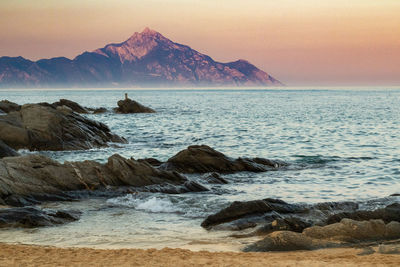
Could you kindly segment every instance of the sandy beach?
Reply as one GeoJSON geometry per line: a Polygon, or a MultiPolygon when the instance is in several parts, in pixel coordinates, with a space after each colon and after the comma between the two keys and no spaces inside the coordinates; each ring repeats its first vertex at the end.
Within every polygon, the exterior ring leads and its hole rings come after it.
{"type": "Polygon", "coordinates": [[[328,249],[312,251],[262,253],[211,252],[204,251],[196,252],[188,250],[167,248],[160,250],[150,249],[146,250],[138,249],[126,249],[108,250],[84,248],[60,248],[39,246],[21,245],[0,244],[0,266],[362,266],[398,266],[400,259],[400,255],[385,255],[376,253],[362,256],[356,255],[362,251],[354,248],[342,249],[328,249]]]}

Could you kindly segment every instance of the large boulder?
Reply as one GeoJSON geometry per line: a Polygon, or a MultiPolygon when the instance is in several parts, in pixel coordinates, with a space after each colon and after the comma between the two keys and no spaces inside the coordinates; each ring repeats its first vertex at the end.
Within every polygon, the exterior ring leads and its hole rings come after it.
{"type": "Polygon", "coordinates": [[[126,97],[125,100],[122,100],[118,101],[118,107],[114,109],[117,113],[125,113],[123,114],[132,113],[155,113],[156,111],[148,107],[144,106],[137,102],[126,97]]]}
{"type": "Polygon", "coordinates": [[[0,209],[0,228],[20,227],[27,228],[49,226],[64,224],[70,222],[78,220],[80,216],[80,212],[74,211],[68,211],[60,210],[56,211],[48,210],[48,211],[33,207],[24,207],[22,208],[10,208],[0,209]]]}
{"type": "Polygon", "coordinates": [[[396,239],[400,237],[400,222],[391,222],[386,224],[381,220],[357,221],[349,219],[343,219],[341,222],[325,226],[315,226],[304,229],[303,233],[298,233],[290,231],[280,231],[271,233],[261,240],[244,248],[244,251],[249,252],[281,251],[296,250],[309,250],[330,247],[351,247],[355,244],[362,244],[366,242],[370,243],[374,241],[378,242],[384,240],[396,239]]]}
{"type": "Polygon", "coordinates": [[[62,106],[54,108],[51,104],[26,104],[21,107],[20,111],[12,112],[4,116],[0,116],[0,137],[6,144],[15,149],[25,148],[31,150],[72,150],[89,149],[95,147],[106,147],[108,142],[117,142],[124,143],[126,140],[114,134],[112,134],[110,130],[105,124],[85,118],[74,112],[66,106],[62,106]]]}
{"type": "Polygon", "coordinates": [[[331,216],[327,219],[327,224],[332,224],[340,221],[344,218],[346,218],[359,221],[375,219],[380,219],[387,223],[392,221],[396,221],[400,222],[400,203],[394,203],[383,208],[372,210],[359,210],[352,212],[342,212],[335,214],[331,216]]]}
{"type": "Polygon", "coordinates": [[[14,111],[19,111],[21,108],[21,106],[15,103],[11,102],[7,100],[3,100],[1,101],[0,102],[0,111],[4,111],[2,112],[7,113],[14,111]]]}
{"type": "Polygon", "coordinates": [[[249,201],[244,202],[236,201],[229,206],[214,214],[209,216],[202,222],[201,226],[208,229],[215,225],[216,225],[236,220],[249,216],[253,216],[255,215],[262,216],[267,213],[272,212],[283,214],[288,214],[301,213],[307,210],[303,205],[290,204],[278,199],[269,199],[249,201]]]}
{"type": "Polygon", "coordinates": [[[400,222],[391,222],[387,224],[382,220],[375,220],[357,221],[350,219],[344,218],[340,222],[324,226],[315,226],[307,228],[303,231],[303,234],[308,237],[318,239],[327,239],[337,241],[351,242],[353,243],[355,242],[388,239],[394,239],[400,237],[400,222]]]}
{"type": "Polygon", "coordinates": [[[105,165],[94,161],[72,162],[66,162],[62,164],[42,155],[30,155],[15,157],[11,157],[0,159],[0,202],[14,206],[23,206],[47,200],[68,200],[67,192],[81,190],[90,191],[122,186],[136,188],[154,185],[160,185],[172,187],[176,186],[180,187],[174,193],[201,191],[208,190],[194,182],[190,182],[187,178],[175,172],[159,170],[146,163],[142,163],[132,159],[126,159],[116,154],[110,157],[105,165]]]}
{"type": "Polygon", "coordinates": [[[7,157],[18,156],[19,154],[13,149],[8,146],[1,140],[0,141],[0,158],[7,157]]]}
{"type": "Polygon", "coordinates": [[[243,171],[258,172],[262,172],[270,170],[275,170],[288,164],[281,161],[264,159],[262,158],[244,158],[232,159],[208,146],[204,145],[193,145],[195,146],[190,146],[186,149],[178,153],[159,167],[163,169],[177,171],[183,173],[206,173],[210,172],[229,173],[243,171]]]}

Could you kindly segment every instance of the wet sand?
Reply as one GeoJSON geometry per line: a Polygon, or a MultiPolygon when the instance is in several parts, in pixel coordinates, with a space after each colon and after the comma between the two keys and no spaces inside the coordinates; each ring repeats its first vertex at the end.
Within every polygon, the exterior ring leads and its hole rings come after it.
{"type": "Polygon", "coordinates": [[[257,253],[225,252],[209,252],[205,251],[195,252],[188,250],[167,248],[160,250],[150,249],[146,250],[140,249],[124,249],[108,250],[84,248],[61,248],[38,246],[0,244],[0,266],[192,266],[304,266],[399,266],[400,260],[400,255],[387,255],[375,253],[370,255],[361,256],[357,255],[362,250],[353,248],[339,249],[328,249],[312,251],[257,253]]]}

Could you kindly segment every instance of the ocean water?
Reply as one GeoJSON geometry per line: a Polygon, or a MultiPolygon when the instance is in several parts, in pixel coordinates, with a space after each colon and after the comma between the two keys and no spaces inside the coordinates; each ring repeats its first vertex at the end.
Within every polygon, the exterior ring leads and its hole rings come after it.
{"type": "MultiPolygon", "coordinates": [[[[208,192],[174,195],[143,193],[108,199],[88,199],[71,203],[47,203],[44,207],[83,210],[82,220],[62,226],[30,230],[16,229],[0,230],[1,241],[62,246],[80,246],[109,248],[132,247],[182,247],[194,249],[225,250],[236,250],[254,239],[232,239],[229,231],[206,231],[200,227],[201,221],[208,215],[228,205],[235,200],[251,200],[269,197],[282,199],[289,202],[301,202],[310,203],[347,200],[366,201],[379,198],[383,204],[392,201],[396,198],[385,198],[391,194],[400,192],[400,88],[377,88],[359,89],[346,88],[338,90],[329,89],[321,90],[119,90],[0,90],[0,99],[6,99],[19,103],[54,102],[61,98],[67,98],[88,107],[105,107],[111,110],[127,91],[131,98],[158,111],[154,114],[115,114],[111,112],[86,116],[109,125],[112,131],[126,138],[129,144],[85,151],[40,152],[61,162],[67,161],[92,160],[103,162],[114,153],[137,159],[151,157],[164,161],[189,145],[206,144],[232,157],[261,157],[286,161],[291,164],[287,170],[274,171],[262,173],[239,173],[222,176],[230,182],[226,185],[205,185],[212,190],[208,192]]],[[[200,175],[190,175],[190,179],[200,180],[200,175]]]]}

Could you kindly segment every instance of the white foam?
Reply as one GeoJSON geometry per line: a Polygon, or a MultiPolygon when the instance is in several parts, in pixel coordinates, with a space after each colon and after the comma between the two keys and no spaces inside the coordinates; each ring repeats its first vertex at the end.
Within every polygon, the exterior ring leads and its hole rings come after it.
{"type": "Polygon", "coordinates": [[[134,195],[130,194],[125,196],[109,199],[108,198],[107,203],[113,205],[118,206],[131,207],[140,210],[148,212],[161,213],[172,213],[180,211],[169,199],[165,199],[154,197],[144,199],[136,198],[134,195]]]}

